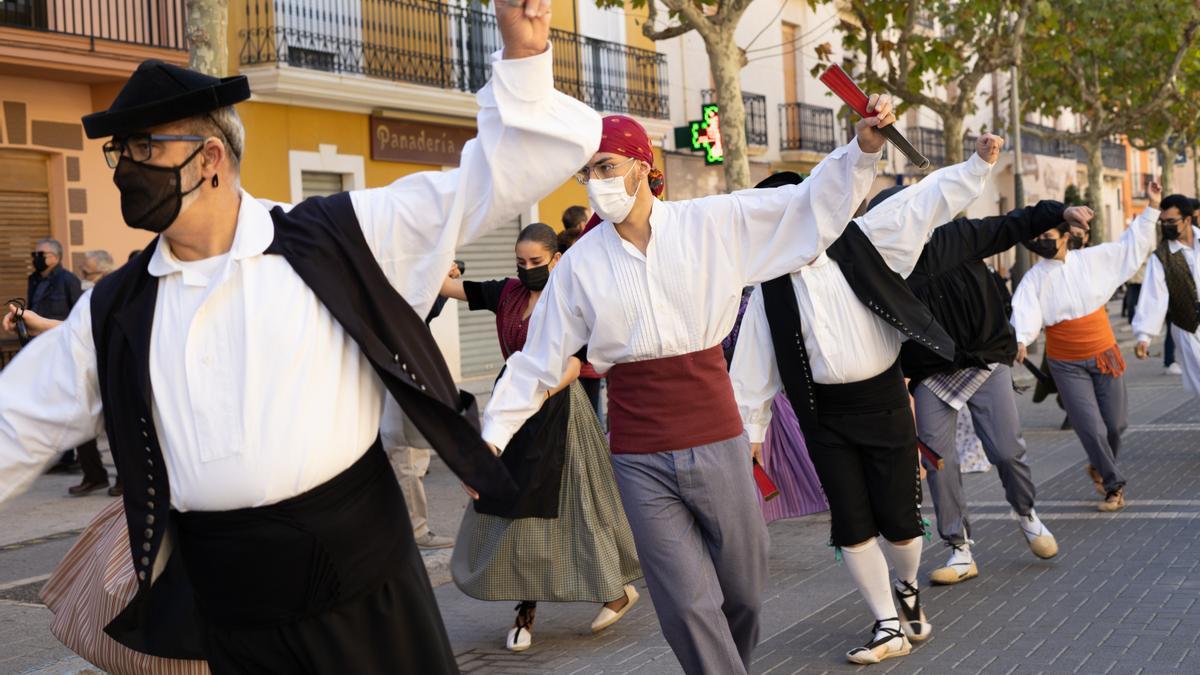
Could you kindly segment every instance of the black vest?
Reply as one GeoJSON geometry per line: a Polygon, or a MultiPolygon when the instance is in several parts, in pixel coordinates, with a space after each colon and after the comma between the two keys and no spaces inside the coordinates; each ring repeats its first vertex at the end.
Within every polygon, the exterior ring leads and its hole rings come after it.
{"type": "MultiPolygon", "coordinates": [[[[481,493],[502,501],[515,497],[516,487],[504,466],[479,436],[477,410],[473,396],[458,390],[426,324],[394,288],[379,267],[364,238],[348,193],[307,200],[286,213],[280,207],[271,211],[276,236],[265,254],[281,254],[360,348],[399,405],[454,472],[481,493]]],[[[101,281],[92,293],[91,304],[99,386],[107,432],[118,474],[124,485],[124,499],[134,565],[139,581],[138,593],[128,607],[105,630],[133,649],[162,656],[195,657],[186,635],[179,635],[178,626],[187,624],[192,605],[179,581],[178,556],[172,556],[151,594],[151,577],[169,520],[170,493],[163,455],[152,419],[149,356],[158,280],[147,271],[157,240],[132,261],[101,281]]]]}
{"type": "MultiPolygon", "coordinates": [[[[914,295],[904,278],[890,269],[869,239],[855,223],[851,221],[843,234],[827,249],[827,255],[836,262],[857,298],[883,321],[896,328],[912,342],[949,361],[954,359],[954,341],[934,318],[929,308],[914,295]]],[[[800,312],[790,275],[785,275],[762,284],[763,300],[781,381],[803,429],[812,427],[817,421],[817,399],[808,355],[804,343],[800,312]]]]}
{"type": "Polygon", "coordinates": [[[1168,291],[1168,308],[1166,318],[1168,322],[1177,326],[1189,333],[1195,332],[1200,325],[1200,300],[1193,275],[1188,265],[1183,250],[1171,254],[1168,241],[1162,241],[1155,253],[1163,267],[1165,281],[1168,291]]]}

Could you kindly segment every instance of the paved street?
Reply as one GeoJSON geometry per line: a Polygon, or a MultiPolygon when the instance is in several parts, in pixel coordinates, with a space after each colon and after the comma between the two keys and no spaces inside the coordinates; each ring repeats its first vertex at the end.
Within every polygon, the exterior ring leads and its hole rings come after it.
{"type": "MultiPolygon", "coordinates": [[[[956,587],[922,589],[935,636],[907,657],[872,667],[869,672],[926,673],[969,672],[1194,673],[1200,671],[1200,507],[1200,405],[1183,393],[1179,377],[1162,374],[1161,360],[1129,361],[1130,424],[1121,463],[1128,476],[1129,507],[1121,514],[1100,514],[1093,509],[1097,498],[1082,469],[1084,455],[1072,432],[1058,430],[1063,416],[1052,401],[1033,406],[1028,393],[1021,397],[1021,411],[1039,493],[1039,513],[1059,539],[1061,554],[1049,562],[1033,558],[1011,517],[994,472],[967,475],[980,577],[956,587]]],[[[503,638],[513,616],[511,604],[472,601],[445,580],[445,553],[429,556],[442,610],[463,671],[489,673],[679,673],[679,668],[660,635],[648,596],[620,623],[597,637],[587,631],[597,607],[579,604],[539,606],[534,648],[520,655],[503,650],[503,638]]],[[[834,672],[857,670],[844,663],[843,652],[865,640],[870,622],[843,568],[825,544],[829,533],[825,514],[772,524],[771,583],[765,603],[763,633],[753,669],[757,673],[834,672]]],[[[0,673],[79,672],[87,667],[48,635],[49,613],[37,604],[36,587],[73,540],[73,535],[108,498],[67,499],[61,496],[78,477],[46,477],[0,514],[0,673]]],[[[435,530],[453,533],[465,499],[445,467],[436,460],[427,484],[435,530]]],[[[926,545],[921,578],[944,561],[946,550],[937,542],[926,545]]]]}

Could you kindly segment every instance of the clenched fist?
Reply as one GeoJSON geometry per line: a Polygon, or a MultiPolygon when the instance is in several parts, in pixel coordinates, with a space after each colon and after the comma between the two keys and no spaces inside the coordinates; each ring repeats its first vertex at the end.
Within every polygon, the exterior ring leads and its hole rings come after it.
{"type": "Polygon", "coordinates": [[[984,161],[993,166],[998,160],[1001,149],[1004,143],[1004,139],[996,135],[984,133],[978,137],[976,143],[976,152],[984,161]]]}

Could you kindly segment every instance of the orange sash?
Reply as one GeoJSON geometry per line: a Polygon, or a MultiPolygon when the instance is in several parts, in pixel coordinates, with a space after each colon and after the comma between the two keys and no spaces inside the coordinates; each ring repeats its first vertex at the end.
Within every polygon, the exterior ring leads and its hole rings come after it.
{"type": "Polygon", "coordinates": [[[1047,328],[1046,350],[1049,358],[1066,361],[1083,361],[1095,358],[1101,372],[1117,377],[1123,374],[1126,364],[1122,356],[1110,323],[1106,308],[1102,307],[1091,314],[1075,319],[1063,321],[1047,328]]]}

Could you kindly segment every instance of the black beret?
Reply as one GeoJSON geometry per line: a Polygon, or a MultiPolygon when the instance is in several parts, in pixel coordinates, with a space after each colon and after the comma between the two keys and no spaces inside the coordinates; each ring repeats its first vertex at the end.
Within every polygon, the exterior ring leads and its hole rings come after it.
{"type": "Polygon", "coordinates": [[[247,100],[250,96],[249,83],[244,75],[218,78],[157,60],[152,59],[142,62],[121,90],[108,110],[85,115],[81,120],[88,138],[97,138],[131,133],[202,114],[247,100]]]}

